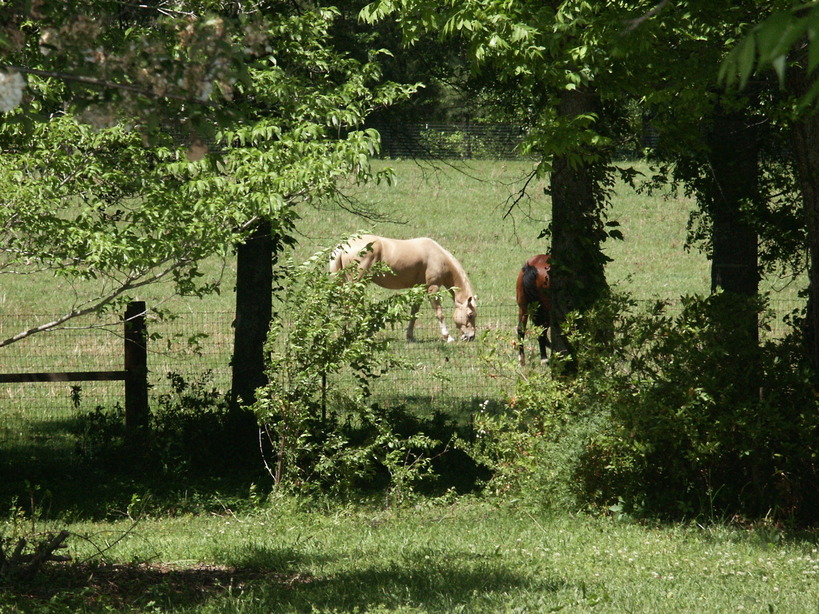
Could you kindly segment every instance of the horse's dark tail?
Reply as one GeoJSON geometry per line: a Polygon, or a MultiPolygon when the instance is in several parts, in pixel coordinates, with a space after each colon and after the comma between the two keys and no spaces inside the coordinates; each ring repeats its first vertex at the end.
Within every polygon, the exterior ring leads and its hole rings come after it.
{"type": "Polygon", "coordinates": [[[528,304],[537,306],[533,314],[533,322],[539,326],[547,326],[550,318],[548,304],[545,304],[545,298],[538,286],[539,269],[536,267],[527,263],[522,268],[523,276],[522,281],[523,293],[528,304]]]}
{"type": "Polygon", "coordinates": [[[524,295],[528,303],[539,303],[541,299],[541,296],[537,286],[538,271],[537,267],[527,264],[522,267],[523,277],[522,282],[524,295]]]}

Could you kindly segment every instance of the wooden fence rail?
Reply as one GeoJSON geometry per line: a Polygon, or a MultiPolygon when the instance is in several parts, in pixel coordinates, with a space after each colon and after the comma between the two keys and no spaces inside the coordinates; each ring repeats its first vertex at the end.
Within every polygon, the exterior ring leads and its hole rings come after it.
{"type": "Polygon", "coordinates": [[[125,395],[125,413],[126,431],[131,437],[145,429],[148,423],[149,413],[148,398],[147,331],[145,321],[146,307],[144,301],[135,301],[128,304],[124,319],[124,341],[123,370],[103,371],[52,372],[30,373],[0,373],[0,383],[11,383],[81,381],[124,381],[125,395]]]}

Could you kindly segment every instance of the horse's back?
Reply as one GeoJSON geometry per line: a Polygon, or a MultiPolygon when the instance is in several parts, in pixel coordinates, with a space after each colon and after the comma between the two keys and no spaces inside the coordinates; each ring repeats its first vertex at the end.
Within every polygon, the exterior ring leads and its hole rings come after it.
{"type": "Polygon", "coordinates": [[[548,271],[550,268],[550,255],[546,254],[538,254],[530,258],[524,263],[524,267],[531,266],[541,270],[548,271]]]}
{"type": "Polygon", "coordinates": [[[395,239],[368,234],[356,237],[348,242],[333,260],[330,270],[338,270],[348,266],[352,261],[358,262],[361,269],[368,270],[376,263],[383,263],[391,269],[392,274],[382,273],[373,277],[373,281],[377,284],[390,289],[402,289],[426,282],[427,256],[424,248],[430,244],[426,241],[436,243],[431,239],[395,239]]]}

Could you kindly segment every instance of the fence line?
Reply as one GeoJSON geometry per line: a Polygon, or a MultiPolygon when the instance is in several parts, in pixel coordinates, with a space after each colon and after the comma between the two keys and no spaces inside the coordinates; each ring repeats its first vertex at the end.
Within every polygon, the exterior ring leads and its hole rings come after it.
{"type": "MultiPolygon", "coordinates": [[[[383,405],[410,405],[421,410],[446,410],[461,417],[478,411],[485,401],[500,401],[514,389],[513,371],[506,371],[487,359],[515,364],[517,306],[511,302],[482,304],[478,317],[479,341],[446,343],[441,340],[437,321],[429,308],[421,311],[416,328],[416,343],[406,342],[402,327],[386,331],[394,349],[411,368],[390,372],[372,383],[372,399],[383,405]],[[488,331],[486,342],[479,340],[488,331]]],[[[172,379],[227,394],[230,389],[230,360],[233,347],[232,312],[188,312],[169,320],[155,319],[149,322],[152,338],[148,347],[147,394],[153,407],[174,396],[172,379]]],[[[66,377],[37,384],[0,382],[0,451],[29,445],[32,456],[60,447],[73,446],[75,441],[70,428],[79,411],[88,412],[99,406],[111,408],[123,402],[122,381],[83,381],[78,384],[66,377]]],[[[69,372],[78,365],[93,366],[104,372],[122,358],[122,335],[91,327],[81,330],[60,330],[35,336],[0,350],[0,371],[14,371],[32,377],[39,373],[69,372]]],[[[778,316],[769,335],[780,336],[787,331],[780,317],[801,304],[797,301],[777,300],[770,303],[778,316]]],[[[20,326],[14,317],[0,314],[0,333],[20,326]]],[[[529,355],[536,355],[536,340],[531,336],[527,341],[529,355]]],[[[672,305],[669,312],[673,315],[679,307],[672,305]]]]}
{"type": "MultiPolygon", "coordinates": [[[[155,320],[150,323],[151,331],[156,337],[147,349],[148,361],[147,378],[151,399],[170,392],[169,373],[190,381],[208,374],[210,386],[226,393],[230,388],[230,360],[233,348],[232,312],[184,313],[169,321],[155,320]]],[[[429,309],[423,309],[419,315],[416,343],[408,344],[404,339],[404,329],[397,328],[386,333],[394,342],[395,350],[417,367],[409,372],[395,372],[382,379],[373,389],[393,397],[423,395],[425,390],[435,390],[434,395],[449,394],[466,398],[498,394],[497,382],[489,381],[482,369],[481,352],[486,349],[482,342],[445,344],[440,341],[437,322],[429,309]]],[[[42,373],[71,372],[81,364],[85,371],[105,372],[122,360],[121,337],[95,329],[77,331],[57,331],[36,336],[0,350],[0,371],[23,373],[18,377],[30,381],[42,373]]],[[[48,380],[49,384],[37,384],[38,392],[32,392],[28,384],[14,385],[0,376],[0,433],[3,427],[2,418],[16,404],[20,413],[29,413],[40,405],[60,405],[68,412],[77,407],[111,406],[122,401],[121,388],[105,387],[106,382],[83,381],[81,386],[65,386],[75,382],[75,378],[60,376],[40,378],[48,380]]],[[[503,344],[513,357],[517,306],[510,302],[481,305],[478,320],[479,337],[483,331],[492,331],[495,343],[503,344]]],[[[799,303],[795,301],[771,301],[777,314],[789,313],[799,303]]],[[[785,327],[778,318],[770,335],[781,336],[785,331],[785,327]]],[[[7,317],[0,316],[0,330],[8,329],[7,317]]]]}
{"type": "Polygon", "coordinates": [[[527,131],[521,126],[502,124],[449,123],[437,122],[423,122],[421,123],[375,123],[370,126],[378,130],[381,136],[382,148],[381,155],[388,158],[398,158],[487,159],[517,159],[522,157],[521,147],[527,131]]]}
{"type": "MultiPolygon", "coordinates": [[[[386,158],[435,159],[489,159],[504,160],[536,158],[536,154],[523,154],[522,147],[527,134],[527,127],[513,124],[493,124],[462,122],[370,122],[367,127],[375,128],[381,136],[381,155],[386,158]]],[[[655,148],[660,140],[656,129],[645,119],[638,139],[640,148],[655,148]]],[[[638,146],[634,144],[635,151],[621,151],[621,155],[641,155],[638,146]]]]}
{"type": "Polygon", "coordinates": [[[0,383],[32,383],[55,382],[100,381],[124,381],[124,389],[126,430],[131,435],[148,424],[147,335],[145,323],[146,304],[140,301],[128,303],[123,321],[124,330],[123,335],[124,339],[122,361],[123,366],[121,370],[39,372],[17,373],[0,373],[0,383]]]}

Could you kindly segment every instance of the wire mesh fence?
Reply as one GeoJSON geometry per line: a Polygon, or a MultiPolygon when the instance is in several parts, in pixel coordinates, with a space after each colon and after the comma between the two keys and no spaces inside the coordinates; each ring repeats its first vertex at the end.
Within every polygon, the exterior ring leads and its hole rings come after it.
{"type": "Polygon", "coordinates": [[[505,124],[490,124],[424,122],[420,123],[379,123],[372,126],[380,132],[382,145],[381,155],[388,158],[434,159],[495,159],[500,160],[521,158],[523,154],[521,147],[526,135],[526,129],[520,126],[505,124]]]}
{"type": "MultiPolygon", "coordinates": [[[[393,159],[412,159],[509,160],[525,158],[537,159],[537,154],[526,153],[523,146],[528,130],[524,125],[459,122],[375,122],[368,126],[377,129],[381,137],[381,157],[393,159]]],[[[640,155],[642,148],[656,148],[659,138],[656,130],[646,119],[637,138],[630,143],[622,144],[619,154],[625,157],[640,155]]]]}
{"type": "MultiPolygon", "coordinates": [[[[393,350],[401,355],[407,367],[388,373],[373,383],[372,400],[383,405],[405,404],[432,411],[443,408],[468,415],[486,402],[498,403],[513,386],[509,371],[495,368],[498,363],[513,364],[516,358],[515,333],[518,307],[512,302],[481,306],[479,313],[479,336],[474,343],[446,343],[441,339],[437,322],[429,309],[422,310],[416,328],[416,342],[408,343],[401,329],[387,331],[393,350]]],[[[226,394],[230,388],[230,362],[233,344],[232,314],[227,312],[187,312],[170,319],[149,321],[148,363],[151,405],[155,404],[160,395],[171,393],[170,373],[189,382],[205,379],[207,386],[226,394]]],[[[5,446],[60,444],[71,439],[67,427],[81,412],[87,412],[98,406],[112,408],[123,403],[124,389],[122,382],[60,382],[0,384],[0,450],[5,446]]],[[[36,335],[0,350],[0,373],[15,373],[121,369],[123,345],[121,322],[88,321],[68,328],[36,335]]],[[[776,315],[766,336],[782,336],[787,329],[781,317],[798,307],[797,301],[773,301],[771,306],[776,315]]],[[[0,333],[6,337],[23,329],[37,317],[0,315],[0,333]]],[[[530,337],[527,341],[527,350],[532,357],[537,355],[536,340],[530,337]]]]}

